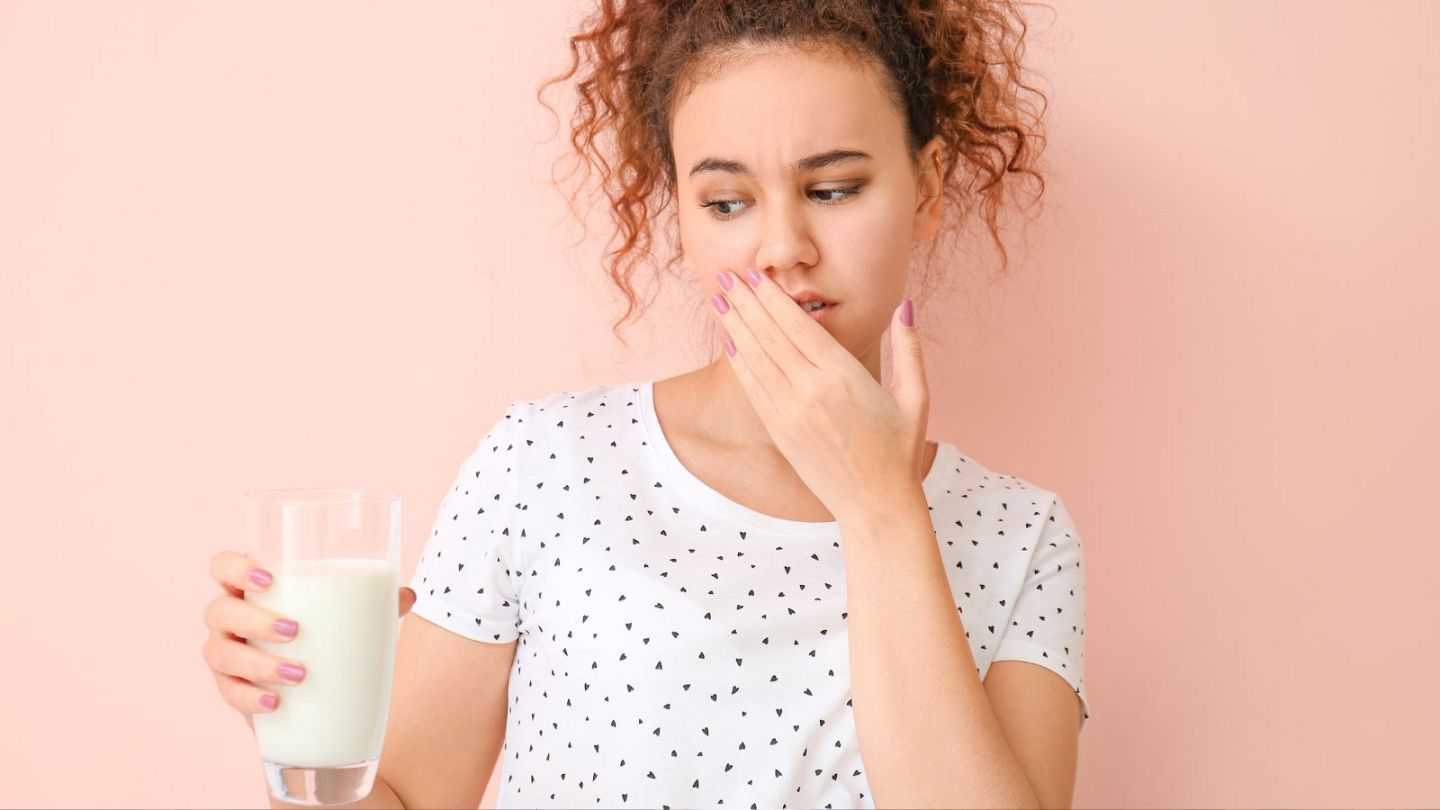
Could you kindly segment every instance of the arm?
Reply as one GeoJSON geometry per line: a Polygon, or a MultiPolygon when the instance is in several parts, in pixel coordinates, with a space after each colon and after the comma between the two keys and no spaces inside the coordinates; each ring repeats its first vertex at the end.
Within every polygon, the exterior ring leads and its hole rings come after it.
{"type": "MultiPolygon", "coordinates": [[[[923,491],[918,485],[877,501],[885,505],[839,518],[846,562],[853,711],[863,756],[877,807],[1068,807],[1073,778],[1078,711],[1044,712],[1014,699],[1018,681],[997,682],[996,689],[1005,693],[1004,715],[993,705],[981,680],[945,574],[923,491]],[[1071,744],[1059,743],[1068,733],[1071,744]]],[[[1043,688],[1041,707],[1074,706],[1075,696],[1057,675],[1043,681],[1031,674],[1026,686],[1043,688]]]]}

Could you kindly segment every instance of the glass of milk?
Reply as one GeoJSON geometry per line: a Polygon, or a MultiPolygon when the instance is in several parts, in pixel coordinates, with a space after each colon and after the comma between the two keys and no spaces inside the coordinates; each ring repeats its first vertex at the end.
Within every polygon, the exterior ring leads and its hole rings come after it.
{"type": "Polygon", "coordinates": [[[388,716],[398,627],[400,572],[401,502],[399,495],[366,490],[326,489],[289,489],[245,493],[246,534],[252,559],[275,575],[272,584],[262,592],[245,592],[245,599],[299,623],[296,638],[283,644],[250,638],[247,643],[304,665],[307,673],[299,684],[266,684],[281,696],[277,710],[252,715],[270,794],[281,801],[307,805],[344,804],[365,798],[372,790],[388,716]]]}

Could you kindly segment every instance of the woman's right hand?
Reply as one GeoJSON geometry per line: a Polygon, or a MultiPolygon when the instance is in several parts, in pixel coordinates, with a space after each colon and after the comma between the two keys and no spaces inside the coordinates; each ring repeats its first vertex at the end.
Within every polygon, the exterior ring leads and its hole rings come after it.
{"type": "MultiPolygon", "coordinates": [[[[304,663],[277,657],[245,642],[251,638],[283,643],[292,640],[301,628],[292,620],[244,600],[245,591],[262,591],[269,586],[272,576],[243,555],[232,551],[221,551],[211,558],[210,575],[224,590],[205,606],[204,621],[210,632],[201,649],[202,657],[211,670],[222,698],[243,715],[253,730],[253,713],[273,711],[278,706],[279,694],[266,688],[267,684],[294,684],[304,680],[304,663]],[[299,677],[286,678],[288,672],[299,677]]],[[[415,592],[407,587],[401,587],[399,601],[399,616],[407,615],[415,601],[415,592]]]]}

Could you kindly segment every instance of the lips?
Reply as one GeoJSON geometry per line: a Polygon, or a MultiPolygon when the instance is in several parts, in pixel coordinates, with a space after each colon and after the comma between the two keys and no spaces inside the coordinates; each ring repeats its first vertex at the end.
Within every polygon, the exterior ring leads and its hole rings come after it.
{"type": "Polygon", "coordinates": [[[816,309],[806,311],[807,315],[818,322],[823,323],[838,306],[836,303],[830,302],[816,309]]]}
{"type": "Polygon", "coordinates": [[[802,291],[789,296],[793,299],[799,307],[806,308],[816,303],[824,304],[826,307],[834,305],[834,302],[817,293],[810,291],[802,291]]]}

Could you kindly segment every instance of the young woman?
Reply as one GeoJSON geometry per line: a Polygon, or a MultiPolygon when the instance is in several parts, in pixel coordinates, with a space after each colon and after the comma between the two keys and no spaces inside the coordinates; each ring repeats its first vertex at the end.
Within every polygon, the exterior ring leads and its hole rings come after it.
{"type": "MultiPolygon", "coordinates": [[[[571,139],[609,197],[622,246],[606,256],[610,275],[634,305],[630,276],[649,251],[657,215],[669,209],[679,264],[699,285],[724,349],[713,362],[674,378],[594,387],[512,402],[460,467],[401,605],[422,619],[403,623],[394,696],[376,790],[361,806],[476,806],[500,755],[499,807],[671,807],[1069,806],[1088,703],[1084,686],[1084,580],[1078,531],[1055,493],[985,467],[946,441],[927,441],[929,398],[909,272],[913,253],[944,230],[947,200],[993,219],[1009,175],[1032,174],[1036,122],[1025,120],[1016,74],[1023,21],[1004,3],[864,0],[603,2],[571,43],[578,96],[571,139]],[[889,331],[892,381],[882,384],[881,351],[889,331]]],[[[283,640],[297,629],[239,598],[270,579],[239,553],[219,553],[212,574],[227,589],[208,607],[206,655],[224,698],[244,714],[276,710],[288,663],[303,680],[303,665],[263,654],[244,639],[283,640]]]]}

